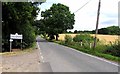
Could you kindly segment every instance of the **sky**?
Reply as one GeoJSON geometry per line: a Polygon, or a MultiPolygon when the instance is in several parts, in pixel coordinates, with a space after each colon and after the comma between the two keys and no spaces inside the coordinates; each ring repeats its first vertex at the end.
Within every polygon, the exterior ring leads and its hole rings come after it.
{"type": "MultiPolygon", "coordinates": [[[[95,30],[96,26],[97,15],[98,5],[99,0],[50,0],[46,0],[46,2],[41,4],[39,7],[40,9],[40,11],[45,11],[45,10],[50,8],[51,7],[53,3],[57,3],[55,4],[59,3],[63,4],[69,7],[70,11],[75,14],[75,21],[74,28],[71,30],[69,31],[79,30],[77,31],[82,30],[82,31],[85,30],[95,30]],[[84,5],[84,4],[88,2],[89,1],[89,3],[83,7],[83,8],[78,11],[76,11],[84,5]]],[[[101,6],[100,13],[99,24],[98,28],[100,28],[98,29],[110,26],[118,26],[118,3],[120,0],[101,0],[101,6]]],[[[40,14],[41,14],[40,12],[37,18],[39,20],[41,18],[40,14]]]]}

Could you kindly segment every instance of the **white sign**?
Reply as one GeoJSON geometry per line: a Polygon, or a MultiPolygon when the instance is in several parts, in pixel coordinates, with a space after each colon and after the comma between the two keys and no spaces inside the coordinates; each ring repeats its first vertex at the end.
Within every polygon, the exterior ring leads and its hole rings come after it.
{"type": "Polygon", "coordinates": [[[16,34],[10,34],[10,39],[23,39],[22,33],[21,36],[20,34],[19,36],[17,32],[16,34]]]}

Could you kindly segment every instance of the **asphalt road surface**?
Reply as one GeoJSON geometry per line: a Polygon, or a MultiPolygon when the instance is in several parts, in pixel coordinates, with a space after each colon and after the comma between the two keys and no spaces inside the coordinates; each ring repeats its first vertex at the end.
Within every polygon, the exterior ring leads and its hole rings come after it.
{"type": "Polygon", "coordinates": [[[74,49],[64,46],[51,42],[47,42],[47,41],[39,37],[37,37],[37,44],[40,51],[40,53],[41,57],[40,57],[43,64],[43,71],[54,72],[118,72],[118,68],[117,64],[103,59],[95,57],[96,56],[93,56],[77,51],[74,49]]]}

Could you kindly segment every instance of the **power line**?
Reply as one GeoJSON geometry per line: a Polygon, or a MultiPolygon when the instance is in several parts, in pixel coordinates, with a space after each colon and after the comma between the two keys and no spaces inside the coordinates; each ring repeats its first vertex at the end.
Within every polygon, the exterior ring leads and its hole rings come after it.
{"type": "Polygon", "coordinates": [[[88,4],[91,0],[90,0],[86,3],[76,11],[74,13],[78,12],[80,10],[88,4]]]}

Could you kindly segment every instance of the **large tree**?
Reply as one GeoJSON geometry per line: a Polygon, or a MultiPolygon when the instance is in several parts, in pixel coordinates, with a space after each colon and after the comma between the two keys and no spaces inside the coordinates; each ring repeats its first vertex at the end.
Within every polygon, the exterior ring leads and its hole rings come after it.
{"type": "MultiPolygon", "coordinates": [[[[2,3],[2,34],[3,42],[6,46],[5,47],[9,46],[9,44],[10,34],[14,34],[16,33],[23,34],[23,45],[24,47],[28,47],[32,45],[32,44],[35,40],[35,34],[33,26],[34,21],[36,18],[38,14],[39,10],[38,5],[40,3],[22,2],[4,2],[6,3],[2,3]]],[[[13,45],[14,47],[14,44],[17,45],[15,42],[13,45]]]]}
{"type": "Polygon", "coordinates": [[[51,8],[45,11],[43,11],[42,10],[41,15],[43,18],[42,20],[41,18],[41,23],[44,24],[45,27],[44,30],[48,35],[50,38],[51,39],[53,39],[55,34],[56,38],[57,41],[58,39],[58,34],[61,33],[66,32],[68,28],[69,29],[73,29],[74,21],[75,21],[74,18],[74,13],[71,13],[69,9],[70,8],[62,4],[58,3],[59,4],[53,4],[52,7],[49,7],[51,8]]]}

